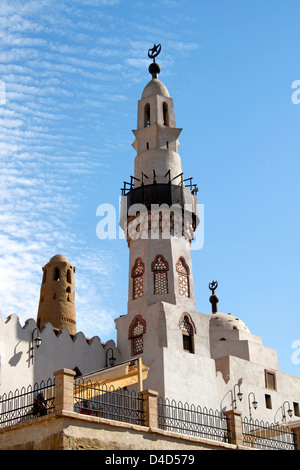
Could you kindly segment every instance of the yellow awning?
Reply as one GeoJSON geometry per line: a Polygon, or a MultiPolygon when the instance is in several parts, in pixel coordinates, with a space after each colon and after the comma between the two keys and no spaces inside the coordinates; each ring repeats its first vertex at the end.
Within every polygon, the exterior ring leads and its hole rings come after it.
{"type": "Polygon", "coordinates": [[[123,388],[138,383],[139,392],[143,391],[143,382],[148,376],[148,368],[142,363],[142,358],[138,358],[138,359],[125,362],[109,368],[102,369],[83,375],[76,379],[74,392],[75,396],[79,394],[82,399],[88,399],[105,393],[114,389],[123,388]]]}

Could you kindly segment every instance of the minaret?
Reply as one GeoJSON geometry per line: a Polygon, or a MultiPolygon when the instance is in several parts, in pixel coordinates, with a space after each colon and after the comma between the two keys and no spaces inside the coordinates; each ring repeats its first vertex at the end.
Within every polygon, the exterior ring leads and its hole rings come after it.
{"type": "Polygon", "coordinates": [[[139,302],[141,307],[161,301],[183,305],[188,309],[195,308],[195,302],[190,247],[194,231],[198,223],[196,187],[192,182],[192,178],[184,179],[180,156],[178,152],[181,129],[176,127],[174,104],[165,85],[157,78],[161,68],[155,59],[160,51],[160,46],[155,46],[148,54],[153,61],[148,69],[153,78],[146,86],[138,103],[137,129],[133,131],[135,138],[133,146],[137,153],[134,165],[134,175],[129,183],[124,183],[120,224],[124,229],[130,250],[129,273],[129,312],[132,304],[139,302]]]}
{"type": "Polygon", "coordinates": [[[165,85],[157,78],[161,67],[155,62],[161,48],[156,45],[147,53],[153,61],[148,69],[153,79],[145,86],[138,104],[137,129],[133,131],[135,138],[133,146],[136,151],[134,173],[123,187],[120,212],[120,224],[125,233],[129,249],[129,281],[127,314],[116,319],[117,343],[121,362],[133,357],[141,357],[150,371],[144,387],[156,391],[162,396],[186,401],[188,396],[190,403],[203,403],[207,406],[216,407],[217,391],[214,384],[207,389],[207,377],[215,378],[215,364],[210,355],[208,316],[196,311],[191,258],[191,245],[196,227],[200,223],[197,211],[197,188],[192,179],[184,177],[178,148],[181,129],[176,126],[174,104],[165,85]]]}
{"type": "Polygon", "coordinates": [[[65,256],[61,255],[55,255],[43,268],[43,278],[41,286],[40,297],[37,319],[37,325],[40,329],[45,323],[50,323],[54,328],[59,329],[66,327],[72,335],[76,334],[75,292],[74,288],[75,284],[74,279],[75,267],[71,265],[65,256]]]}

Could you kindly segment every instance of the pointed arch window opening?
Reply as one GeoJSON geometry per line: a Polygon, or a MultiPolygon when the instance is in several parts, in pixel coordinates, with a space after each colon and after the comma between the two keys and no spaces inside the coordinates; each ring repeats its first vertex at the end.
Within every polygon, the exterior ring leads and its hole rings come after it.
{"type": "Polygon", "coordinates": [[[55,281],[59,281],[60,279],[60,272],[58,268],[56,267],[55,266],[53,273],[53,280],[55,281]]]}
{"type": "Polygon", "coordinates": [[[185,351],[194,354],[194,340],[195,328],[193,323],[189,315],[190,314],[184,313],[181,318],[179,323],[179,327],[182,333],[183,349],[185,351]]]}
{"type": "Polygon", "coordinates": [[[164,255],[157,255],[151,266],[153,274],[154,294],[168,294],[168,275],[169,265],[168,263],[163,256],[164,255]]]}
{"type": "Polygon", "coordinates": [[[163,102],[163,123],[165,126],[169,126],[169,117],[168,104],[165,102],[163,102]]]}
{"type": "Polygon", "coordinates": [[[144,127],[149,127],[150,125],[150,105],[151,104],[147,103],[144,108],[144,127]]]}
{"type": "Polygon", "coordinates": [[[137,315],[133,320],[129,328],[129,338],[131,341],[131,352],[132,356],[135,356],[139,354],[142,354],[144,349],[144,340],[143,335],[145,334],[146,330],[146,324],[145,320],[140,316],[142,315],[137,315]]]}
{"type": "Polygon", "coordinates": [[[141,258],[137,258],[132,269],[133,287],[133,300],[143,297],[144,291],[144,281],[143,277],[145,270],[144,264],[141,258]]]}
{"type": "Polygon", "coordinates": [[[178,285],[179,293],[181,296],[190,297],[190,290],[189,273],[190,271],[188,266],[183,257],[180,257],[176,264],[176,270],[178,274],[178,285]]]}

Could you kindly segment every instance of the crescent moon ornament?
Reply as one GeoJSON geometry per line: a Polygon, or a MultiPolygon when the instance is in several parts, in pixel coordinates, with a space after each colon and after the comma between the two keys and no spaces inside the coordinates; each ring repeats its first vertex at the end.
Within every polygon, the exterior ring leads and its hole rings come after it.
{"type": "Polygon", "coordinates": [[[154,58],[157,57],[161,51],[161,44],[157,44],[159,45],[154,44],[153,48],[148,50],[148,57],[152,59],[156,59],[154,58]]]}
{"type": "Polygon", "coordinates": [[[209,289],[214,293],[215,290],[218,286],[218,282],[216,281],[212,281],[209,285],[209,289]]]}

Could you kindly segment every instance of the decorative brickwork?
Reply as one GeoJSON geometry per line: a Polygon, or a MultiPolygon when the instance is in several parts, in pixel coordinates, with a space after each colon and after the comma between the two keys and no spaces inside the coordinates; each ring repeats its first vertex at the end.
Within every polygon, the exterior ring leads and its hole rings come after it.
{"type": "Polygon", "coordinates": [[[168,263],[163,256],[164,255],[157,255],[151,266],[153,273],[154,290],[154,294],[167,294],[168,292],[168,273],[169,267],[168,263]]]}
{"type": "Polygon", "coordinates": [[[142,315],[137,315],[133,320],[130,326],[129,331],[129,339],[131,339],[132,353],[133,356],[144,353],[143,352],[143,348],[144,344],[143,340],[143,336],[146,331],[146,324],[145,320],[140,316],[142,315]]]}
{"type": "Polygon", "coordinates": [[[180,257],[176,264],[176,270],[178,274],[178,280],[179,294],[183,296],[190,297],[189,278],[189,268],[185,261],[184,257],[180,257]]]}
{"type": "Polygon", "coordinates": [[[133,300],[137,299],[143,296],[143,275],[145,270],[143,260],[142,262],[141,258],[137,258],[134,265],[132,269],[133,287],[133,300]]]}

